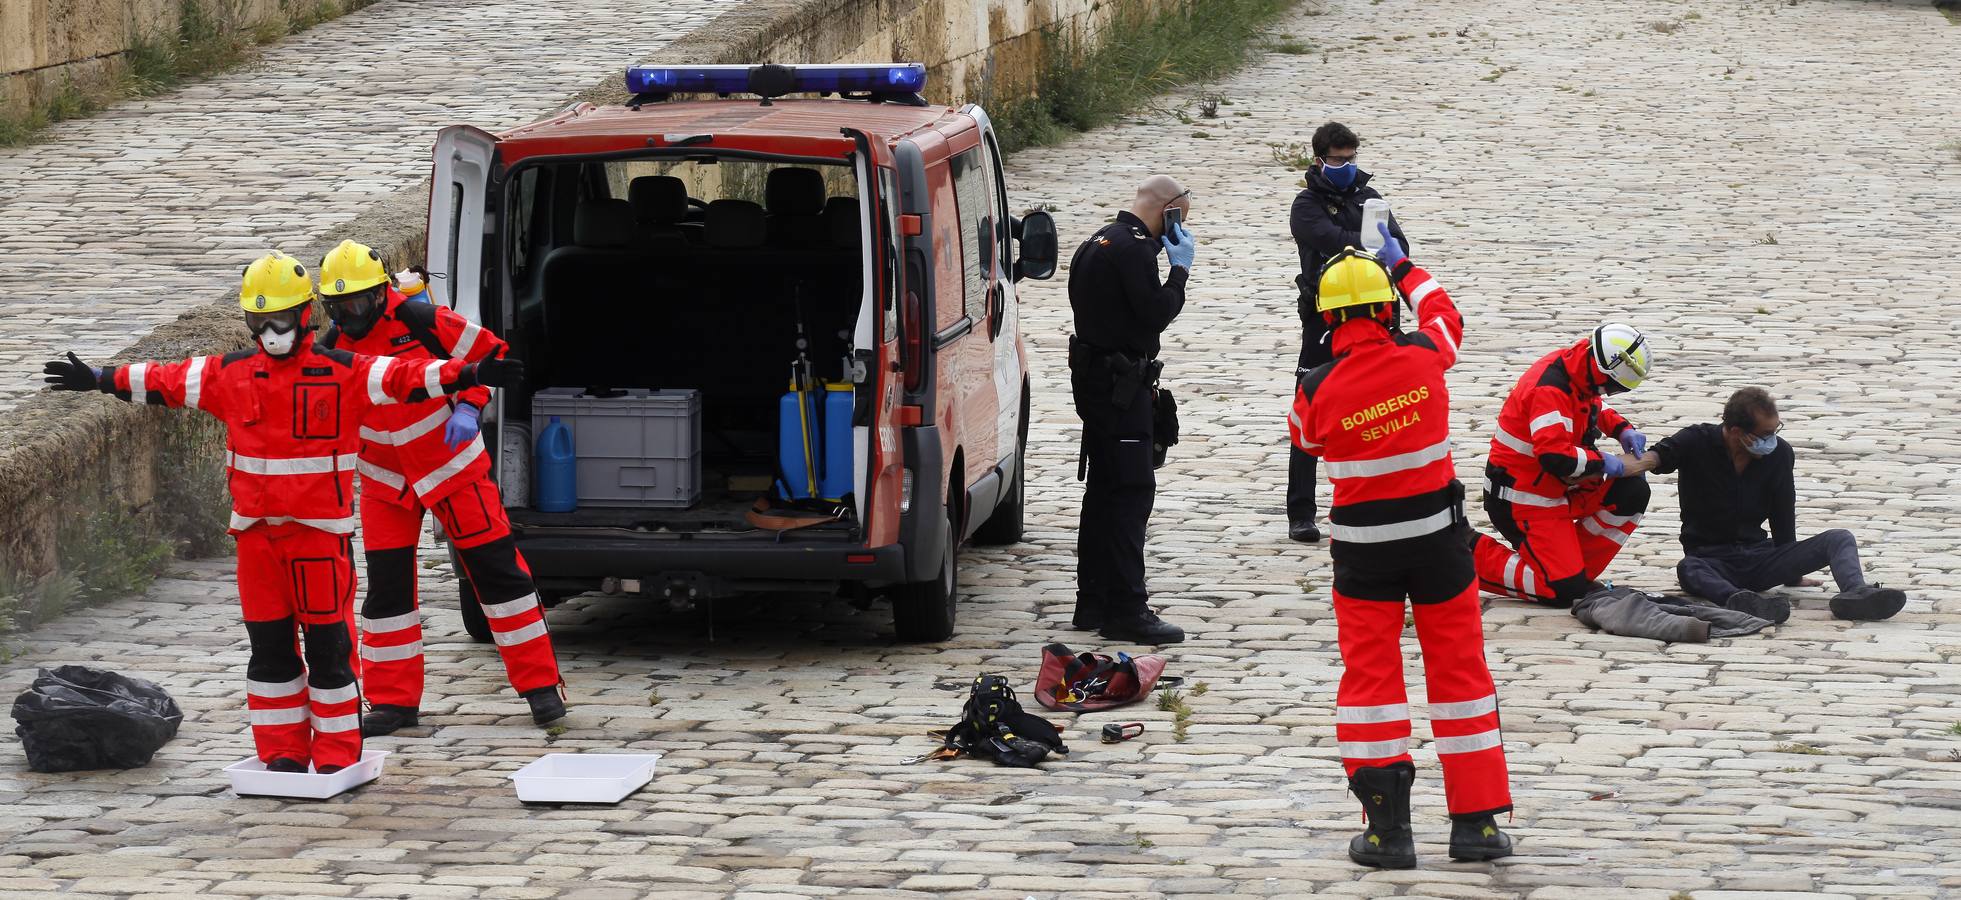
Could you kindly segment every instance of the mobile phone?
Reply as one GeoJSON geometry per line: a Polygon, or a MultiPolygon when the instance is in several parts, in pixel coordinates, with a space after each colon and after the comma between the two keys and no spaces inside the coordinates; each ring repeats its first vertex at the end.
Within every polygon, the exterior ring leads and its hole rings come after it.
{"type": "Polygon", "coordinates": [[[1174,244],[1181,242],[1176,231],[1182,223],[1182,209],[1175,207],[1168,207],[1163,212],[1163,231],[1167,240],[1174,244]]]}

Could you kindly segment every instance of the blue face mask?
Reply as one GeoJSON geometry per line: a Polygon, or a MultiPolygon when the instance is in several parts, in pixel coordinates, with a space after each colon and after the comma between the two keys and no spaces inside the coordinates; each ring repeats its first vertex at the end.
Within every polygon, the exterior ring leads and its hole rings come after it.
{"type": "Polygon", "coordinates": [[[1769,455],[1777,448],[1779,439],[1775,433],[1757,438],[1746,438],[1745,448],[1747,452],[1756,457],[1763,457],[1769,455]]]}
{"type": "Polygon", "coordinates": [[[1346,189],[1354,183],[1359,171],[1356,165],[1352,161],[1337,167],[1322,165],[1322,172],[1332,185],[1339,189],[1346,189]]]}

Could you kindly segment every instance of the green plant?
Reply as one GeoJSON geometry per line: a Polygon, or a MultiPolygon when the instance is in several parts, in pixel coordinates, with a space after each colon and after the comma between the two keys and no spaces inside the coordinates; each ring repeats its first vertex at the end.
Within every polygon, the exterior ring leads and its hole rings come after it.
{"type": "Polygon", "coordinates": [[[1290,37],[1267,45],[1267,49],[1272,52],[1290,55],[1305,55],[1311,53],[1314,49],[1312,45],[1290,37]]]}
{"type": "Polygon", "coordinates": [[[1001,105],[994,121],[1004,152],[1060,141],[1073,131],[1086,131],[1121,120],[1140,110],[1151,108],[1156,97],[1180,85],[1212,82],[1241,66],[1252,55],[1265,28],[1299,0],[1179,0],[1154,15],[1122,11],[1094,34],[1071,26],[1053,26],[1042,33],[1043,55],[1031,97],[1001,105]]]}
{"type": "Polygon", "coordinates": [[[554,740],[566,733],[570,728],[564,724],[554,724],[544,729],[547,740],[554,740]]]}
{"type": "Polygon", "coordinates": [[[1943,145],[1943,149],[1949,150],[1957,161],[1961,161],[1961,139],[1950,141],[1943,145]]]}
{"type": "Polygon", "coordinates": [[[664,702],[664,698],[657,688],[650,691],[648,698],[648,704],[651,706],[656,706],[664,702]]]}
{"type": "Polygon", "coordinates": [[[1763,238],[1758,241],[1759,244],[1764,245],[1776,245],[1779,243],[1773,234],[1766,233],[1763,238]]]}
{"type": "Polygon", "coordinates": [[[1961,722],[1956,722],[1951,724],[1947,731],[1950,735],[1961,736],[1961,722]]]}
{"type": "MultiPolygon", "coordinates": [[[[1208,683],[1201,681],[1194,683],[1190,690],[1191,696],[1195,697],[1202,696],[1210,690],[1208,683]]],[[[1961,727],[1959,723],[1957,727],[1961,727]]],[[[1956,732],[1961,734],[1961,731],[1956,732]]]]}
{"type": "Polygon", "coordinates": [[[1268,142],[1267,146],[1270,152],[1270,157],[1275,164],[1283,168],[1304,170],[1311,166],[1313,158],[1312,145],[1307,142],[1268,142]]]}
{"type": "Polygon", "coordinates": [[[1657,20],[1649,24],[1649,28],[1654,31],[1661,34],[1672,34],[1681,27],[1681,23],[1677,21],[1667,20],[1657,20]]]}
{"type": "Polygon", "coordinates": [[[1778,746],[1774,752],[1808,755],[1830,755],[1829,751],[1801,743],[1793,742],[1788,742],[1778,746]]]}

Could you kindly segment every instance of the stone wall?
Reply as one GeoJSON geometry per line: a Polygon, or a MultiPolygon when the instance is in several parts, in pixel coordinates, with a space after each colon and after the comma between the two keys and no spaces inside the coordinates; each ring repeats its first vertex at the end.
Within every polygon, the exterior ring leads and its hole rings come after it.
{"type": "MultiPolygon", "coordinates": [[[[17,114],[48,101],[70,83],[80,86],[99,84],[124,72],[124,56],[139,42],[175,38],[186,0],[0,0],[0,112],[17,114]]],[[[234,30],[249,30],[263,21],[289,21],[293,10],[309,0],[190,0],[217,23],[234,30]]]]}
{"type": "MultiPolygon", "coordinates": [[[[622,60],[622,66],[635,62],[700,63],[874,61],[924,61],[932,72],[928,93],[939,102],[1003,101],[1027,90],[1039,68],[1044,28],[1096,29],[1113,14],[1152,12],[1177,0],[751,0],[670,46],[654,60],[622,60]]],[[[207,462],[222,450],[221,431],[207,418],[181,412],[133,407],[105,397],[41,394],[0,415],[0,570],[42,575],[56,566],[54,536],[58,525],[105,503],[154,514],[153,520],[185,520],[183,510],[157,510],[159,497],[222,497],[222,484],[181,485],[188,471],[216,471],[207,462]],[[172,485],[169,495],[160,495],[159,482],[172,485]],[[190,466],[183,454],[200,456],[190,466]]],[[[158,329],[110,362],[120,363],[222,352],[248,345],[233,294],[215,285],[213,301],[158,329]]],[[[427,182],[394,195],[354,221],[296,255],[315,260],[346,236],[370,241],[390,259],[419,258],[424,250],[428,188],[427,182]]],[[[622,79],[611,76],[574,99],[605,103],[623,100],[622,79]]],[[[86,0],[0,0],[9,12],[18,4],[82,3],[86,0]]]]}

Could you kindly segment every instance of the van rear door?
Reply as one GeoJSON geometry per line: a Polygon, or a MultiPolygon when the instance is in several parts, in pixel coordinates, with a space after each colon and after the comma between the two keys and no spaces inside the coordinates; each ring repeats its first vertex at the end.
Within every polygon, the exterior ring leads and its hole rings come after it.
{"type": "Polygon", "coordinates": [[[436,302],[451,307],[471,320],[481,322],[480,296],[487,217],[487,192],[496,157],[497,140],[494,135],[469,125],[454,125],[440,131],[435,147],[425,264],[431,271],[429,286],[436,302]]]}

